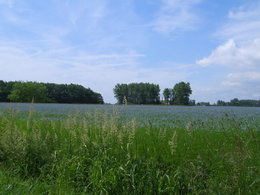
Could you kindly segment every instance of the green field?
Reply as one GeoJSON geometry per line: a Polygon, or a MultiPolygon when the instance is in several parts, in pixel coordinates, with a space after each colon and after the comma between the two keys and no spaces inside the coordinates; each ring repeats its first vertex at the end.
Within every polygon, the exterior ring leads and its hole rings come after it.
{"type": "Polygon", "coordinates": [[[153,106],[127,106],[123,107],[101,106],[88,106],[83,108],[79,105],[36,105],[32,106],[19,104],[11,106],[0,105],[0,194],[222,194],[259,194],[260,179],[259,175],[260,161],[260,133],[259,129],[260,119],[260,109],[250,108],[223,108],[209,108],[153,106]]]}

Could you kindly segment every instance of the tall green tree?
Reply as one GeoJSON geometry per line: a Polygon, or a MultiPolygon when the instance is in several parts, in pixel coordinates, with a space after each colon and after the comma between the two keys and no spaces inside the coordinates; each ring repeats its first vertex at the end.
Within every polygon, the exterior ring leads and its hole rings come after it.
{"type": "Polygon", "coordinates": [[[171,92],[169,88],[165,88],[167,89],[164,89],[163,93],[164,99],[168,104],[169,102],[171,92]]]}
{"type": "Polygon", "coordinates": [[[160,89],[159,85],[147,83],[132,83],[128,84],[117,84],[113,90],[114,92],[115,97],[120,105],[121,104],[125,101],[126,99],[128,103],[139,104],[159,104],[160,102],[160,98],[159,93],[160,95],[160,89]]]}
{"type": "Polygon", "coordinates": [[[187,83],[183,82],[180,82],[176,84],[173,89],[175,96],[174,103],[177,105],[189,105],[189,97],[192,93],[191,86],[190,88],[190,84],[188,81],[187,83]]]}
{"type": "Polygon", "coordinates": [[[164,99],[167,104],[172,104],[174,99],[174,93],[173,89],[167,88],[165,88],[163,92],[164,99]]]}
{"type": "Polygon", "coordinates": [[[230,103],[231,106],[239,106],[240,102],[238,98],[235,98],[231,100],[230,103]]]}
{"type": "Polygon", "coordinates": [[[46,92],[46,88],[43,84],[34,82],[16,82],[14,85],[10,95],[8,95],[8,99],[13,102],[32,102],[30,101],[39,102],[46,102],[47,100],[46,92]]]}
{"type": "Polygon", "coordinates": [[[0,102],[6,102],[7,100],[8,93],[7,95],[6,93],[6,82],[5,82],[1,80],[0,81],[0,102]]]}
{"type": "MultiPolygon", "coordinates": [[[[125,100],[129,101],[129,97],[128,86],[127,84],[117,84],[114,88],[113,90],[115,97],[117,100],[119,104],[123,104],[124,100],[127,99],[125,100]]],[[[131,94],[131,91],[130,92],[131,94]]]]}
{"type": "Polygon", "coordinates": [[[13,88],[13,86],[16,82],[13,81],[7,82],[0,80],[0,102],[9,102],[10,100],[8,98],[8,94],[9,96],[13,88]]]}
{"type": "Polygon", "coordinates": [[[224,101],[220,100],[217,101],[217,106],[226,106],[228,103],[224,101]]]}

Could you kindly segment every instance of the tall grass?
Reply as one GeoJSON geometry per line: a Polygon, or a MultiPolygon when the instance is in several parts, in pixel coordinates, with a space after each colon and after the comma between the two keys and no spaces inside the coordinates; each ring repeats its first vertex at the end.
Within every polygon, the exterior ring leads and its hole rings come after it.
{"type": "Polygon", "coordinates": [[[187,125],[182,127],[162,127],[154,126],[152,121],[146,123],[147,125],[139,125],[139,121],[135,119],[122,122],[119,114],[115,112],[111,114],[98,112],[82,114],[77,112],[60,120],[49,118],[45,115],[34,113],[32,108],[29,113],[21,113],[12,109],[0,112],[0,194],[137,194],[259,194],[259,165],[260,159],[259,144],[260,133],[256,125],[227,116],[220,120],[204,122],[200,121],[187,121],[187,125]],[[247,124],[247,130],[243,129],[247,124]]]}

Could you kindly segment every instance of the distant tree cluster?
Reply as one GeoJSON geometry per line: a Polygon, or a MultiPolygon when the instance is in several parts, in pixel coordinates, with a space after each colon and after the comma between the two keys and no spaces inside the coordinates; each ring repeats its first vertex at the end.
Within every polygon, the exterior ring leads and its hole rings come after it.
{"type": "Polygon", "coordinates": [[[0,102],[29,102],[33,101],[39,103],[85,103],[100,104],[104,103],[101,94],[95,92],[88,88],[86,88],[80,85],[72,84],[61,84],[47,83],[27,82],[13,81],[9,82],[5,82],[0,79],[0,102]]]}
{"type": "Polygon", "coordinates": [[[119,104],[123,104],[127,101],[128,103],[137,104],[160,104],[160,89],[159,85],[155,84],[145,83],[132,83],[128,84],[117,84],[113,90],[116,98],[119,104]]]}
{"type": "Polygon", "coordinates": [[[235,99],[230,100],[230,102],[227,102],[220,100],[217,101],[217,106],[241,106],[256,107],[260,107],[260,100],[240,100],[237,98],[233,98],[235,99]]]}
{"type": "Polygon", "coordinates": [[[168,104],[173,104],[174,97],[174,93],[175,94],[173,89],[167,88],[166,87],[163,91],[163,95],[165,103],[168,104]]]}
{"type": "Polygon", "coordinates": [[[99,104],[104,104],[103,99],[101,94],[95,92],[88,88],[86,88],[80,85],[74,84],[61,84],[47,83],[43,85],[47,86],[46,87],[46,94],[47,96],[50,100],[50,102],[59,103],[89,103],[94,104],[98,103],[99,104]]]}
{"type": "Polygon", "coordinates": [[[194,100],[191,101],[189,98],[189,97],[192,93],[191,87],[189,82],[185,83],[186,82],[180,82],[176,84],[175,85],[172,89],[168,88],[164,89],[163,94],[164,98],[164,102],[167,104],[184,105],[191,105],[195,104],[194,100]]]}
{"type": "Polygon", "coordinates": [[[159,104],[163,103],[165,104],[186,105],[190,105],[194,103],[195,105],[195,102],[189,100],[189,97],[192,92],[191,88],[189,83],[181,82],[175,85],[172,89],[168,88],[164,89],[163,93],[164,99],[163,101],[160,101],[160,89],[159,85],[155,84],[145,83],[139,83],[121,84],[117,84],[114,89],[114,93],[117,100],[119,104],[123,104],[127,101],[128,103],[137,104],[159,104]]]}
{"type": "Polygon", "coordinates": [[[211,106],[210,102],[199,102],[198,101],[197,106],[211,106]]]}
{"type": "Polygon", "coordinates": [[[210,102],[199,102],[195,105],[200,106],[239,106],[256,107],[260,107],[260,100],[240,100],[237,98],[235,98],[233,99],[228,102],[226,102],[222,100],[218,100],[216,104],[210,104],[210,102]]]}

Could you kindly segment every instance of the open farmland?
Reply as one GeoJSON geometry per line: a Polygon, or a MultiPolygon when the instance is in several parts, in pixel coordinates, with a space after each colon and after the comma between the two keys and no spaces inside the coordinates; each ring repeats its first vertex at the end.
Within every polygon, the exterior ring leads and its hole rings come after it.
{"type": "Polygon", "coordinates": [[[260,109],[245,107],[194,107],[172,106],[130,106],[46,104],[0,104],[0,194],[7,194],[156,194],[259,194],[259,170],[260,154],[259,150],[260,136],[260,109]]]}

